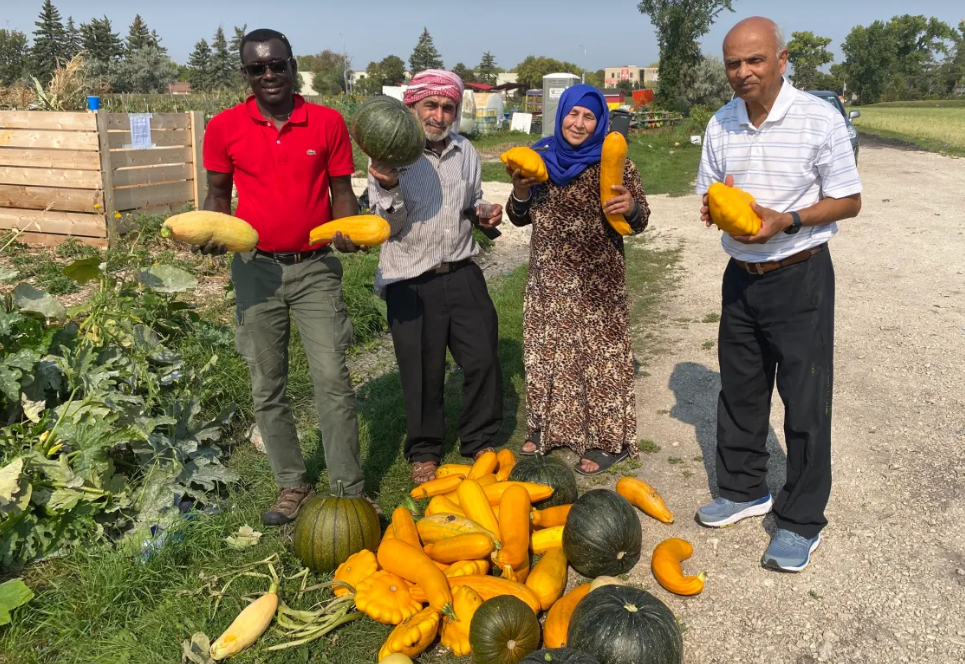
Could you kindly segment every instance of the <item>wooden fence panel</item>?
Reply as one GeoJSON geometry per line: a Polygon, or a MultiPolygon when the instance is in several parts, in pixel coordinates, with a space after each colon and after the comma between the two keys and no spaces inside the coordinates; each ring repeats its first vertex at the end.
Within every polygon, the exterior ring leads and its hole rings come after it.
{"type": "MultiPolygon", "coordinates": [[[[154,145],[158,147],[179,146],[189,146],[191,143],[189,130],[181,129],[175,129],[177,130],[151,131],[151,140],[154,145]]],[[[109,143],[111,150],[123,148],[130,145],[132,140],[130,131],[111,131],[109,134],[109,143]]]]}
{"type": "Polygon", "coordinates": [[[114,200],[115,208],[120,211],[137,209],[167,204],[173,204],[187,202],[192,200],[193,186],[191,180],[171,183],[114,189],[114,200]]]}
{"type": "MultiPolygon", "coordinates": [[[[188,113],[165,113],[163,114],[153,114],[151,120],[151,126],[152,132],[156,130],[179,129],[186,129],[190,128],[190,119],[188,113]]],[[[107,128],[112,131],[117,130],[130,130],[130,122],[128,114],[124,113],[108,113],[107,128]]]]}
{"type": "MultiPolygon", "coordinates": [[[[115,169],[113,173],[113,184],[115,188],[122,187],[163,183],[193,179],[193,164],[179,164],[156,166],[143,168],[115,169]]],[[[0,179],[2,179],[2,169],[0,169],[0,179]]]]}
{"type": "Polygon", "coordinates": [[[10,111],[0,112],[0,129],[58,130],[69,131],[96,131],[96,123],[95,116],[89,113],[63,112],[10,111]]]}
{"type": "Polygon", "coordinates": [[[0,229],[25,229],[29,231],[93,237],[107,237],[107,228],[103,215],[72,212],[63,212],[6,208],[0,207],[0,229]]]}
{"type": "Polygon", "coordinates": [[[190,147],[169,147],[167,148],[155,148],[148,150],[111,150],[111,163],[114,169],[169,164],[192,163],[192,152],[190,147]]]}
{"type": "Polygon", "coordinates": [[[47,246],[50,247],[59,245],[71,237],[73,237],[85,244],[99,248],[105,248],[109,247],[109,239],[105,237],[101,238],[97,237],[77,236],[49,233],[24,232],[18,235],[17,241],[26,244],[47,246]]]}
{"type": "Polygon", "coordinates": [[[95,152],[69,150],[37,149],[15,148],[6,147],[0,149],[0,166],[28,167],[41,168],[59,168],[100,171],[99,155],[95,152]]]}
{"type": "Polygon", "coordinates": [[[97,132],[89,132],[21,129],[2,129],[0,133],[0,148],[8,147],[17,148],[48,148],[70,150],[97,151],[99,146],[97,132]]]}
{"type": "Polygon", "coordinates": [[[40,210],[48,209],[58,211],[88,212],[92,213],[96,211],[95,204],[103,211],[103,192],[99,190],[87,190],[81,189],[9,185],[0,185],[0,207],[40,210]]]}
{"type": "Polygon", "coordinates": [[[6,166],[0,166],[0,184],[32,186],[67,187],[83,189],[100,189],[102,185],[101,175],[98,171],[55,168],[25,168],[6,166]]]}

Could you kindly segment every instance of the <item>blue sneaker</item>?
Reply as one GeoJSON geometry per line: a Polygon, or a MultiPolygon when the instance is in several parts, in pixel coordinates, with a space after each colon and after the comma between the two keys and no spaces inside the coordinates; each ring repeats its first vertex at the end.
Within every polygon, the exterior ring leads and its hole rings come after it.
{"type": "Polygon", "coordinates": [[[798,572],[804,569],[809,563],[810,555],[819,545],[821,540],[819,534],[809,539],[785,529],[778,529],[774,535],[761,560],[762,567],[779,571],[792,572],[798,572]]]}
{"type": "Polygon", "coordinates": [[[696,514],[698,521],[704,526],[717,528],[732,525],[745,518],[765,515],[771,510],[773,503],[772,495],[768,494],[757,501],[741,502],[736,502],[720,497],[710,503],[699,508],[696,514]]]}

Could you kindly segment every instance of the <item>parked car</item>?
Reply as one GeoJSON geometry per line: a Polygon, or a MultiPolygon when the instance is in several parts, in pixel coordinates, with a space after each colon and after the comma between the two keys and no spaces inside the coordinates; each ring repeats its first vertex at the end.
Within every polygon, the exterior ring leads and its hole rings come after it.
{"type": "Polygon", "coordinates": [[[854,110],[847,112],[838,95],[832,91],[810,91],[809,89],[808,93],[825,101],[832,105],[835,109],[841,113],[844,118],[850,137],[855,160],[857,162],[859,147],[859,138],[858,133],[852,122],[856,118],[860,117],[860,111],[854,110]]]}

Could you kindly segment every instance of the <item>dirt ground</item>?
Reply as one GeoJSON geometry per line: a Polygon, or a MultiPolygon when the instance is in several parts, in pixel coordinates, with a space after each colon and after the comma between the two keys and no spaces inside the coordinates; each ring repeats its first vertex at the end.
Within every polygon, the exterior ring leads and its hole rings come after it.
{"type": "MultiPolygon", "coordinates": [[[[705,229],[697,217],[698,197],[652,197],[651,236],[658,246],[683,248],[679,285],[663,305],[667,317],[658,330],[664,351],[648,360],[638,386],[639,436],[660,445],[660,452],[643,456],[638,475],[656,486],[678,518],[672,527],[644,519],[644,558],[630,576],[669,604],[686,625],[686,661],[704,663],[809,662],[965,662],[965,303],[965,206],[960,193],[965,180],[965,161],[905,149],[863,146],[858,163],[864,187],[861,216],[843,223],[831,246],[837,281],[833,462],[834,481],[822,543],[805,572],[785,575],[763,570],[758,561],[768,542],[771,518],[747,520],[730,529],[703,529],[693,521],[694,510],[717,494],[714,467],[716,401],[720,383],[716,346],[717,324],[707,315],[719,313],[720,283],[726,260],[715,229],[705,229]],[[690,573],[707,570],[707,589],[695,598],[682,598],[665,593],[654,581],[645,562],[653,546],[670,535],[692,541],[696,553],[683,567],[690,573]]],[[[771,423],[769,484],[774,495],[784,483],[783,408],[776,393],[771,423]]]]}

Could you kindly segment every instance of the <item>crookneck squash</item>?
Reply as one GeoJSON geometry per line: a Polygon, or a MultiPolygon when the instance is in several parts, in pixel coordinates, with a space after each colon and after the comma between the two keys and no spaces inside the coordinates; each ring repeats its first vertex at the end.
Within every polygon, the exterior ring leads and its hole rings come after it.
{"type": "Polygon", "coordinates": [[[436,565],[421,549],[408,544],[397,538],[382,541],[377,553],[377,560],[382,568],[418,585],[424,592],[431,607],[438,612],[444,612],[451,616],[452,609],[451,605],[452,597],[449,583],[443,572],[436,565]]]}
{"type": "Polygon", "coordinates": [[[672,524],[674,520],[673,514],[667,507],[663,499],[649,483],[634,477],[623,477],[617,482],[616,492],[622,496],[629,502],[640,509],[648,515],[666,524],[672,524]]]}
{"type": "Polygon", "coordinates": [[[703,590],[706,576],[703,571],[695,576],[684,576],[680,563],[693,555],[693,547],[689,542],[678,538],[670,538],[658,544],[653,553],[651,565],[654,576],[663,588],[678,595],[696,595],[703,590]]]}

